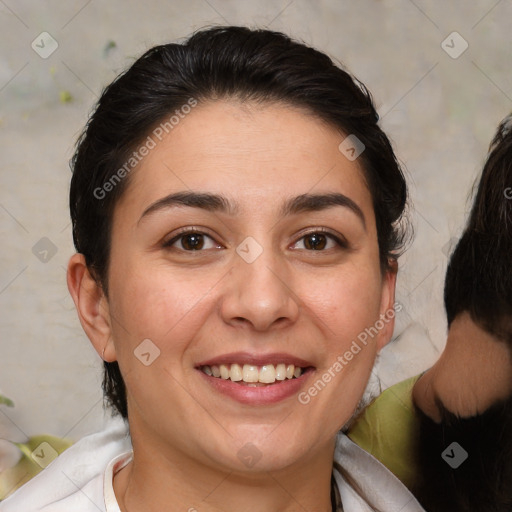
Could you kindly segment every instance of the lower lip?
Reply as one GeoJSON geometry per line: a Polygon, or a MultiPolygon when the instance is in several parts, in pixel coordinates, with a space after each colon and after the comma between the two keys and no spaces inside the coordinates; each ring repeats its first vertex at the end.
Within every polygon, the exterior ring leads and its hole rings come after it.
{"type": "Polygon", "coordinates": [[[299,377],[282,381],[278,381],[274,384],[265,386],[253,387],[239,384],[230,380],[209,376],[199,369],[197,370],[205,380],[209,384],[214,387],[217,391],[243,404],[258,405],[265,405],[277,403],[285,399],[297,394],[304,385],[314,370],[310,367],[299,377]]]}

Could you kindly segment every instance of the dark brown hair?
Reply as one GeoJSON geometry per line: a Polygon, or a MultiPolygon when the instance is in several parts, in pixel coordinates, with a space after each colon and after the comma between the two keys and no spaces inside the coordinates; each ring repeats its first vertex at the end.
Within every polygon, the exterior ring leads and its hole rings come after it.
{"type": "Polygon", "coordinates": [[[473,320],[485,330],[512,345],[512,117],[508,116],[500,125],[490,146],[489,153],[480,178],[470,215],[462,235],[450,259],[446,274],[444,296],[446,312],[449,326],[458,314],[465,311],[469,312],[473,320]]]}

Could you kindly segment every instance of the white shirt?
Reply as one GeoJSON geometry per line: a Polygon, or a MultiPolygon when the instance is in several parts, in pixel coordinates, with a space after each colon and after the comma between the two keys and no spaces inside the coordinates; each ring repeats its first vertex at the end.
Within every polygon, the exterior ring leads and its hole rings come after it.
{"type": "MultiPolygon", "coordinates": [[[[66,450],[46,468],[0,504],[0,512],[120,512],[113,488],[113,478],[116,472],[130,462],[132,456],[131,443],[126,424],[120,420],[116,420],[111,426],[102,432],[85,437],[66,450]]],[[[334,458],[334,475],[339,490],[344,512],[425,512],[411,493],[392,473],[373,457],[340,432],[338,435],[334,458]]]]}

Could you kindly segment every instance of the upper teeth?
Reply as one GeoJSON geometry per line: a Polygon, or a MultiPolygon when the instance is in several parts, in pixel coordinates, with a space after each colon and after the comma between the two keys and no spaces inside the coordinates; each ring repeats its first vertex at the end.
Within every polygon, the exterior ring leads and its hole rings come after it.
{"type": "Polygon", "coordinates": [[[201,367],[201,370],[208,375],[215,377],[219,377],[223,379],[229,379],[235,382],[239,381],[243,381],[247,383],[274,383],[276,380],[281,381],[299,377],[302,373],[302,367],[296,367],[292,364],[287,365],[283,363],[275,365],[271,364],[264,365],[260,367],[255,365],[248,364],[240,365],[235,363],[230,365],[214,365],[210,366],[206,365],[201,367]]]}

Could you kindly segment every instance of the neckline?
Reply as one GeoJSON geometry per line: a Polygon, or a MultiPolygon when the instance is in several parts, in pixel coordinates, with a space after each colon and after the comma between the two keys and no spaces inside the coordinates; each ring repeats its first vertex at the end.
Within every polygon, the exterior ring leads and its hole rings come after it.
{"type": "Polygon", "coordinates": [[[121,512],[119,505],[116,498],[113,486],[113,480],[115,475],[128,464],[133,460],[133,450],[130,450],[119,455],[110,461],[105,470],[104,474],[103,489],[105,509],[105,512],[121,512]]]}
{"type": "Polygon", "coordinates": [[[331,504],[332,512],[343,512],[343,507],[340,494],[339,488],[334,475],[334,467],[331,476],[331,504]]]}

